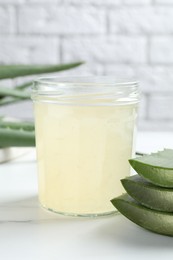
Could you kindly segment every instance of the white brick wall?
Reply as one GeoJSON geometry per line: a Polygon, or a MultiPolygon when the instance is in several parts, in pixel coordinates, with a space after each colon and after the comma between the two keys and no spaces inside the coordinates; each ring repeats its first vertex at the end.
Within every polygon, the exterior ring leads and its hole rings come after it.
{"type": "Polygon", "coordinates": [[[79,0],[63,0],[63,3],[68,4],[93,4],[98,6],[101,5],[119,5],[121,2],[121,0],[105,0],[107,1],[103,0],[81,0],[83,1],[79,0]]]}
{"type": "Polygon", "coordinates": [[[27,6],[19,8],[19,32],[25,34],[29,33],[40,34],[61,34],[65,35],[74,34],[91,34],[106,33],[106,15],[104,10],[99,10],[94,7],[83,8],[79,7],[72,7],[46,6],[27,6]]]}
{"type": "Polygon", "coordinates": [[[124,4],[130,5],[131,4],[137,5],[150,4],[152,3],[152,0],[139,0],[141,1],[137,0],[122,0],[121,2],[124,4]]]}
{"type": "Polygon", "coordinates": [[[124,4],[129,5],[133,4],[138,5],[148,4],[151,3],[152,0],[139,0],[141,1],[137,0],[63,0],[63,3],[68,3],[79,4],[83,3],[88,4],[101,5],[99,4],[108,5],[120,5],[124,4]]]}
{"type": "Polygon", "coordinates": [[[80,59],[84,60],[88,62],[100,62],[101,64],[110,63],[117,64],[121,63],[140,64],[146,62],[146,41],[143,37],[139,37],[135,38],[136,37],[120,36],[103,36],[99,37],[86,37],[80,38],[78,37],[71,39],[69,37],[64,39],[62,44],[63,48],[63,61],[73,60],[76,59],[80,59]]]}
{"type": "Polygon", "coordinates": [[[0,60],[2,64],[18,63],[25,64],[33,63],[35,64],[46,63],[50,64],[59,62],[59,56],[58,47],[59,49],[58,42],[59,44],[58,39],[52,37],[50,38],[42,36],[33,36],[35,37],[27,36],[1,36],[0,39],[0,50],[4,50],[0,52],[0,60]]]}
{"type": "Polygon", "coordinates": [[[157,94],[151,96],[150,99],[149,114],[149,118],[152,120],[158,120],[156,119],[163,120],[173,120],[173,98],[172,93],[166,93],[165,95],[161,95],[157,94]]]}
{"type": "MultiPolygon", "coordinates": [[[[141,82],[141,89],[143,93],[140,109],[139,128],[145,130],[173,130],[173,20],[173,0],[48,0],[0,0],[0,64],[29,63],[40,64],[51,64],[80,60],[86,61],[86,64],[79,68],[66,72],[61,72],[60,75],[113,75],[118,79],[135,79],[141,82]]],[[[27,104],[22,107],[26,108],[21,110],[21,106],[6,107],[0,110],[0,114],[5,113],[15,115],[19,115],[19,110],[24,112],[20,114],[23,117],[32,115],[31,106],[27,104]]],[[[16,82],[21,82],[21,78],[13,82],[4,80],[1,84],[10,87],[16,82]]]]}
{"type": "Polygon", "coordinates": [[[108,75],[115,75],[116,77],[125,78],[137,79],[140,81],[140,85],[142,92],[152,95],[159,92],[159,93],[172,92],[173,94],[173,66],[155,66],[141,65],[137,67],[133,65],[107,65],[105,69],[105,74],[108,75]]]}
{"type": "Polygon", "coordinates": [[[149,6],[145,7],[138,6],[134,7],[134,6],[130,8],[131,7],[126,6],[119,9],[113,10],[110,11],[109,20],[110,18],[110,31],[113,33],[124,33],[131,34],[135,33],[137,34],[141,33],[148,34],[168,34],[173,32],[173,25],[172,21],[173,13],[173,6],[171,7],[154,7],[149,6]]]}
{"type": "Polygon", "coordinates": [[[159,4],[164,4],[162,5],[168,4],[172,4],[172,0],[154,0],[154,3],[159,4]]]}
{"type": "Polygon", "coordinates": [[[15,9],[13,7],[9,6],[3,6],[1,7],[0,5],[0,30],[1,34],[7,34],[14,33],[16,30],[16,26],[15,22],[16,24],[15,17],[15,9]]]}
{"type": "Polygon", "coordinates": [[[1,4],[20,4],[18,3],[22,4],[20,3],[25,3],[26,0],[1,0],[0,3],[1,4]]]}
{"type": "Polygon", "coordinates": [[[27,3],[41,3],[39,4],[44,3],[48,3],[46,4],[55,3],[60,3],[63,1],[61,0],[23,0],[27,3]]]}
{"type": "Polygon", "coordinates": [[[153,64],[160,64],[164,63],[165,65],[168,64],[173,64],[173,37],[171,36],[156,36],[151,39],[150,54],[150,59],[153,64]]]}

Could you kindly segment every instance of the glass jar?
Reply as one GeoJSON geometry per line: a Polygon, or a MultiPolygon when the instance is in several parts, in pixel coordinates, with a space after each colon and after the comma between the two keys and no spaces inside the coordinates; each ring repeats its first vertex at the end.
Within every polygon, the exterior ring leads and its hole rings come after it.
{"type": "Polygon", "coordinates": [[[82,216],[96,216],[114,213],[115,209],[110,202],[111,199],[121,194],[123,190],[120,179],[130,175],[130,166],[127,160],[132,157],[134,146],[135,123],[137,115],[137,106],[139,101],[138,84],[135,82],[118,82],[114,79],[105,77],[54,77],[50,78],[41,78],[35,81],[32,91],[32,98],[34,102],[36,137],[36,144],[38,164],[39,199],[42,206],[49,210],[67,215],[82,216]]]}

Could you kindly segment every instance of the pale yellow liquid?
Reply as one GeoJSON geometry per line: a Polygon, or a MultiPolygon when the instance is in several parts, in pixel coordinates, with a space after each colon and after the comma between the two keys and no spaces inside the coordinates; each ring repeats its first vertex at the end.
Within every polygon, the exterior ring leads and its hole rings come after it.
{"type": "Polygon", "coordinates": [[[116,210],[111,204],[110,200],[124,192],[120,180],[130,174],[130,168],[128,160],[132,156],[133,142],[136,114],[136,105],[108,106],[86,106],[64,105],[53,104],[44,102],[35,102],[36,136],[39,177],[39,198],[42,205],[51,210],[67,214],[85,215],[89,214],[93,215],[106,214],[116,210]]]}

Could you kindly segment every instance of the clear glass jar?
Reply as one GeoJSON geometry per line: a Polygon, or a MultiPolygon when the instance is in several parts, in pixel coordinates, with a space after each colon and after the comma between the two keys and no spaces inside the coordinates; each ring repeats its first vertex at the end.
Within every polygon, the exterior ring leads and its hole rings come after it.
{"type": "Polygon", "coordinates": [[[67,215],[82,216],[94,216],[110,214],[116,212],[110,201],[113,198],[121,194],[123,190],[120,179],[130,175],[130,166],[127,160],[132,157],[134,140],[135,127],[135,123],[137,115],[137,106],[139,101],[138,84],[135,82],[118,82],[114,79],[105,77],[54,77],[50,78],[41,78],[35,81],[32,91],[32,98],[34,103],[36,134],[36,142],[38,165],[39,198],[41,205],[45,208],[55,212],[67,215]]]}

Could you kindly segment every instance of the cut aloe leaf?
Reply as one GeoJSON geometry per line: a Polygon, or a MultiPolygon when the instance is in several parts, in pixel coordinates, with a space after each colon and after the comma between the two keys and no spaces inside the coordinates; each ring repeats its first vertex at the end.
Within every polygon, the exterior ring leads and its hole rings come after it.
{"type": "Polygon", "coordinates": [[[4,120],[0,118],[0,128],[4,128],[16,130],[34,131],[35,129],[34,123],[33,122],[29,122],[15,121],[10,121],[4,120]]]}
{"type": "Polygon", "coordinates": [[[141,204],[151,209],[168,212],[173,212],[173,189],[156,186],[151,183],[148,182],[142,178],[138,175],[135,175],[121,180],[121,182],[127,193],[134,199],[141,204]]]}
{"type": "MultiPolygon", "coordinates": [[[[25,96],[25,97],[18,95],[11,95],[10,97],[8,92],[7,95],[3,96],[2,94],[0,97],[0,106],[6,105],[18,102],[23,101],[23,99],[28,100],[26,99],[31,99],[30,95],[25,96]]],[[[27,93],[23,91],[23,90],[27,89],[27,88],[31,87],[31,86],[33,83],[33,81],[29,81],[22,84],[18,85],[14,88],[14,90],[18,90],[19,91],[20,89],[20,94],[22,94],[22,92],[25,93],[27,93]]]]}
{"type": "Polygon", "coordinates": [[[133,159],[130,159],[129,161],[134,170],[140,175],[147,180],[151,182],[156,185],[163,187],[173,188],[173,150],[171,149],[164,149],[166,150],[160,152],[151,154],[152,155],[147,155],[133,159]]]}
{"type": "Polygon", "coordinates": [[[21,98],[11,97],[7,96],[9,97],[5,97],[1,99],[0,100],[0,106],[4,106],[15,103],[25,101],[26,99],[21,98]]]}
{"type": "Polygon", "coordinates": [[[33,81],[29,81],[27,82],[26,82],[15,87],[15,89],[22,90],[23,90],[29,87],[33,84],[33,81]]]}
{"type": "Polygon", "coordinates": [[[35,146],[35,135],[34,131],[18,130],[11,129],[5,128],[1,128],[0,126],[0,147],[31,147],[35,146]]]}
{"type": "Polygon", "coordinates": [[[4,88],[0,87],[0,96],[8,97],[7,96],[15,97],[19,98],[26,99],[30,98],[30,94],[24,91],[21,91],[16,89],[12,89],[4,88]]]}
{"type": "Polygon", "coordinates": [[[82,62],[76,62],[74,63],[65,64],[55,65],[0,65],[0,79],[12,78],[24,76],[40,74],[45,73],[57,72],[74,68],[84,63],[82,62]]]}
{"type": "Polygon", "coordinates": [[[139,204],[138,204],[131,198],[126,194],[125,194],[110,201],[112,202],[112,203],[118,211],[130,220],[136,224],[140,226],[153,232],[165,235],[172,236],[173,236],[173,215],[172,213],[168,213],[152,210],[145,207],[139,204]]]}

